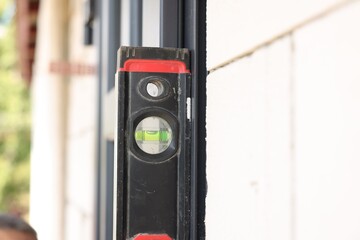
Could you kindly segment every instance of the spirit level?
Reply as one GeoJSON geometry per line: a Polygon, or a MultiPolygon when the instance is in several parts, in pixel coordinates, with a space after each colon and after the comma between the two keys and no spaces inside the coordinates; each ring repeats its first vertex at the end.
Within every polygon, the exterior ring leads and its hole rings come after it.
{"type": "Polygon", "coordinates": [[[118,54],[118,70],[116,82],[117,98],[117,120],[115,144],[116,174],[115,224],[114,239],[119,240],[131,239],[136,240],[182,240],[189,239],[190,197],[190,117],[188,113],[190,94],[190,88],[189,53],[187,49],[131,47],[120,47],[118,54]]]}

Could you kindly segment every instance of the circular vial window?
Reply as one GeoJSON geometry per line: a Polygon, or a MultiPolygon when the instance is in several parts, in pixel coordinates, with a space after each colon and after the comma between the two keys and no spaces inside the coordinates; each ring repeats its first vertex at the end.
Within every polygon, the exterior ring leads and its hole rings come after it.
{"type": "Polygon", "coordinates": [[[162,83],[158,80],[153,80],[149,82],[148,81],[146,88],[147,93],[151,96],[153,97],[157,97],[161,96],[164,91],[164,87],[162,83]]]}
{"type": "Polygon", "coordinates": [[[145,152],[149,154],[158,154],[164,152],[168,148],[171,143],[172,139],[172,131],[170,126],[167,121],[159,117],[151,116],[153,117],[148,117],[143,119],[137,126],[135,130],[135,140],[139,148],[145,152]]]}

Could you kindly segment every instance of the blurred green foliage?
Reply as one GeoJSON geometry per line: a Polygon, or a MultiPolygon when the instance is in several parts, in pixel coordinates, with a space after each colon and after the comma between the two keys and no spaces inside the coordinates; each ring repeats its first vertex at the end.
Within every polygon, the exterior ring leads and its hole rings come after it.
{"type": "Polygon", "coordinates": [[[29,90],[25,83],[21,78],[17,64],[16,33],[16,25],[13,17],[9,19],[11,9],[14,5],[14,0],[1,0],[0,9],[0,107],[0,212],[27,213],[29,204],[29,188],[30,166],[29,160],[30,156],[30,141],[31,137],[30,128],[30,101],[29,90]]]}

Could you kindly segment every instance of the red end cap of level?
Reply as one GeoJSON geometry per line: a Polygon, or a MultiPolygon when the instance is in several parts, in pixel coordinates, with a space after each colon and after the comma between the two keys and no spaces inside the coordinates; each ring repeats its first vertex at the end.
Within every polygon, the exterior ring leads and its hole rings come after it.
{"type": "Polygon", "coordinates": [[[171,73],[190,73],[190,72],[186,67],[185,63],[180,61],[172,60],[161,60],[141,59],[130,59],[126,61],[125,62],[123,67],[118,69],[118,71],[133,72],[150,72],[171,73]]]}
{"type": "Polygon", "coordinates": [[[134,239],[135,240],[173,240],[166,234],[141,234],[137,235],[134,239]]]}

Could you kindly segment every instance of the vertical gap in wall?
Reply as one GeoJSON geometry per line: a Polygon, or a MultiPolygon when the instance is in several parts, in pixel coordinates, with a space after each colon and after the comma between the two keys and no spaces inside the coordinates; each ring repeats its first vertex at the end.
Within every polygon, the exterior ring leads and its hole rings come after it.
{"type": "Polygon", "coordinates": [[[297,226],[297,217],[296,213],[297,197],[296,193],[297,189],[296,186],[297,182],[296,181],[297,177],[296,170],[296,92],[295,61],[295,43],[293,33],[289,34],[290,47],[290,71],[289,80],[290,81],[289,88],[289,97],[290,119],[290,195],[291,193],[290,200],[290,240],[297,240],[296,224],[297,226]]]}

